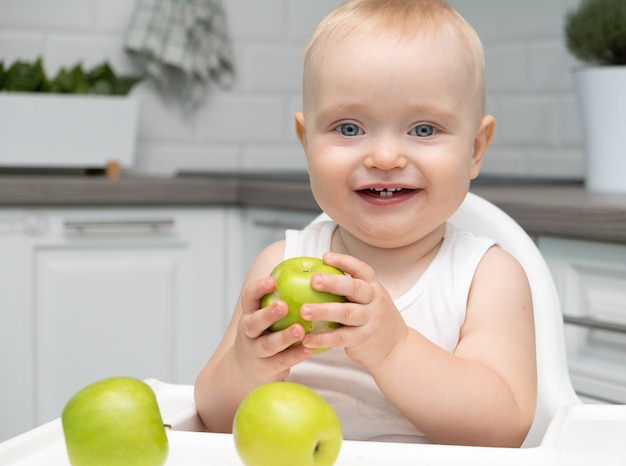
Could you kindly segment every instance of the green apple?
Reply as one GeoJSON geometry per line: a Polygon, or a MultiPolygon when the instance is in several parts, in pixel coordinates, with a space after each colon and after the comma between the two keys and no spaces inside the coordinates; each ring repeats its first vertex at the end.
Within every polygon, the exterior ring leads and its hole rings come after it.
{"type": "Polygon", "coordinates": [[[287,304],[289,311],[287,315],[273,324],[269,330],[274,331],[282,330],[296,323],[303,326],[306,333],[316,333],[339,327],[338,323],[322,321],[305,321],[300,314],[300,307],[306,303],[347,302],[345,297],[315,290],[311,286],[311,279],[314,273],[333,274],[344,274],[341,270],[326,264],[320,258],[308,257],[294,257],[283,261],[276,266],[270,274],[276,281],[275,291],[264,296],[261,301],[261,306],[265,307],[277,300],[282,300],[287,304]]]}
{"type": "Polygon", "coordinates": [[[62,424],[68,456],[72,466],[160,466],[164,464],[168,455],[168,441],[155,395],[151,387],[142,381],[131,377],[113,377],[98,381],[78,391],[67,403],[62,413],[62,424]]]}
{"type": "Polygon", "coordinates": [[[343,439],[341,423],[333,408],[315,391],[303,385],[289,382],[272,382],[260,386],[251,391],[243,400],[237,410],[233,422],[233,436],[236,449],[245,466],[332,466],[339,455],[343,439]]]}

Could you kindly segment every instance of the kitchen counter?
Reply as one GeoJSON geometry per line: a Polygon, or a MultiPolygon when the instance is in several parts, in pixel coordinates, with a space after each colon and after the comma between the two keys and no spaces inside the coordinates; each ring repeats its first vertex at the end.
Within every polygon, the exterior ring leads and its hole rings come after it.
{"type": "MultiPolygon", "coordinates": [[[[33,207],[142,206],[146,207],[227,205],[238,206],[258,206],[315,211],[319,210],[311,194],[305,172],[290,173],[183,173],[174,177],[123,177],[117,180],[111,180],[98,176],[0,176],[0,207],[33,207]]],[[[551,235],[601,241],[626,243],[626,194],[589,193],[580,182],[493,179],[483,178],[472,184],[471,190],[502,208],[520,223],[532,235],[551,235]]]]}
{"type": "Polygon", "coordinates": [[[471,189],[474,193],[487,199],[508,213],[528,232],[533,235],[550,235],[590,240],[626,243],[626,195],[591,193],[582,186],[546,185],[515,185],[513,186],[478,186],[471,189]]]}

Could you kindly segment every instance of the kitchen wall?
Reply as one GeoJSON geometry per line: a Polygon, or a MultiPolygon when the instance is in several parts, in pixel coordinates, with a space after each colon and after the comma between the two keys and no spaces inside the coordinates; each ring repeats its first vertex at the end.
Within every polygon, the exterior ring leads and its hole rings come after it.
{"type": "MultiPolygon", "coordinates": [[[[140,134],[135,172],[166,175],[181,170],[238,169],[296,169],[305,167],[304,158],[293,132],[293,114],[300,106],[302,48],[313,28],[322,17],[342,0],[225,0],[237,69],[237,80],[232,89],[225,91],[212,84],[205,102],[195,113],[186,116],[176,104],[160,98],[150,83],[143,83],[133,91],[141,103],[140,134]]],[[[580,131],[570,72],[576,63],[565,50],[562,32],[564,12],[576,5],[579,0],[451,0],[452,4],[475,26],[485,45],[488,83],[488,111],[496,116],[498,123],[496,136],[483,173],[521,176],[582,177],[583,164],[580,131]]],[[[7,64],[19,58],[30,59],[43,55],[49,74],[62,66],[70,66],[81,60],[87,67],[107,59],[121,72],[130,72],[134,68],[121,47],[134,4],[133,0],[0,0],[0,59],[7,64]]]]}

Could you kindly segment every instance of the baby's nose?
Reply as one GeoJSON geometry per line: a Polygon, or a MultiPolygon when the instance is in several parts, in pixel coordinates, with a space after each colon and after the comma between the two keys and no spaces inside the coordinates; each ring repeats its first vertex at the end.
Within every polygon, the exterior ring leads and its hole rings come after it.
{"type": "Polygon", "coordinates": [[[372,144],[365,159],[365,165],[369,168],[376,168],[382,170],[388,170],[400,168],[404,168],[407,164],[407,156],[402,144],[401,143],[390,138],[381,138],[381,140],[372,144]]]}

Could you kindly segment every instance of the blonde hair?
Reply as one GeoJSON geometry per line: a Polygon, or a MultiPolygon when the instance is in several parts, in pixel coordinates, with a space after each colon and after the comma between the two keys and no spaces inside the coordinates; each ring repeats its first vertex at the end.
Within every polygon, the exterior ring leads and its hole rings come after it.
{"type": "Polygon", "coordinates": [[[457,56],[466,61],[470,74],[477,88],[481,114],[484,114],[485,100],[484,52],[481,41],[473,27],[453,8],[445,0],[349,0],[337,9],[330,13],[318,26],[310,39],[305,52],[303,83],[304,94],[304,104],[306,108],[307,94],[310,89],[311,70],[315,65],[317,56],[327,42],[332,39],[341,39],[355,31],[395,31],[402,37],[420,36],[430,38],[435,38],[445,36],[455,38],[463,52],[457,56]]]}

